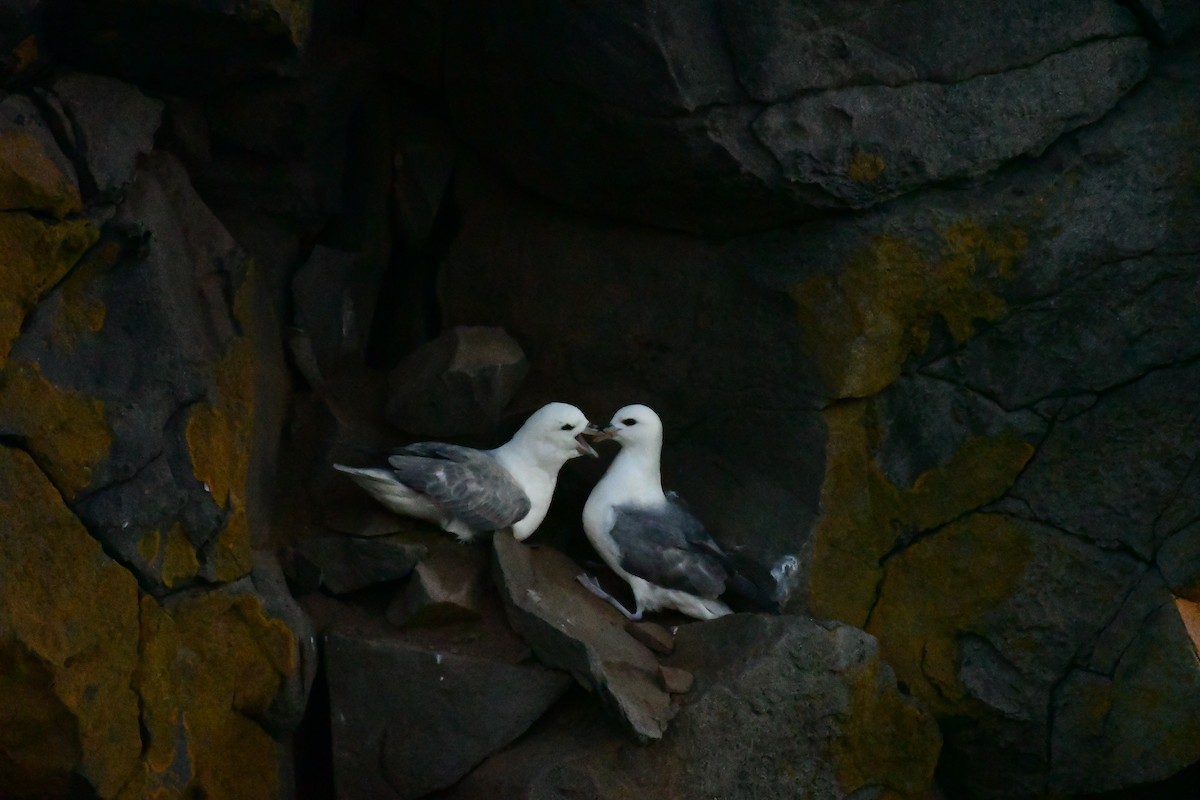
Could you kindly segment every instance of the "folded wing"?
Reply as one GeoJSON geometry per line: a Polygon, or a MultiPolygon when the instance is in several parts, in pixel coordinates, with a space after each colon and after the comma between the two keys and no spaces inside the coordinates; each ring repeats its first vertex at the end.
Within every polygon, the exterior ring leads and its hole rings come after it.
{"type": "Polygon", "coordinates": [[[610,532],[621,553],[620,566],[631,574],[662,587],[680,590],[703,597],[713,598],[723,593],[730,573],[725,555],[700,522],[680,503],[671,498],[664,506],[651,509],[626,506],[616,506],[613,527],[610,532]]]}
{"type": "Polygon", "coordinates": [[[422,442],[397,449],[388,461],[398,481],[426,495],[438,505],[473,529],[481,531],[495,530],[509,526],[525,517],[531,507],[530,499],[508,471],[485,452],[446,443],[422,442]]]}

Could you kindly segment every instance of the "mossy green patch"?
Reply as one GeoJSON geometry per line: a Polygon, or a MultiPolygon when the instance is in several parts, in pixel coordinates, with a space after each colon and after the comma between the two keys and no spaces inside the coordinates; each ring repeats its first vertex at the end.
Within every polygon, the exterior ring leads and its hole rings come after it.
{"type": "Polygon", "coordinates": [[[882,559],[902,541],[946,523],[1003,495],[1032,455],[1032,446],[1012,433],[968,439],[948,462],[920,474],[910,489],[893,485],[873,459],[876,434],[869,420],[871,401],[850,401],[827,408],[822,417],[827,425],[826,471],[821,500],[821,515],[813,534],[813,557],[809,587],[809,606],[817,616],[838,619],[860,627],[865,625],[883,572],[882,559]]]}
{"type": "Polygon", "coordinates": [[[148,795],[156,791],[198,792],[213,800],[222,798],[252,800],[276,797],[279,754],[277,744],[254,720],[264,717],[284,678],[296,670],[294,638],[284,623],[266,616],[257,597],[249,594],[211,592],[187,597],[164,608],[147,596],[142,601],[142,660],[136,684],[144,706],[143,721],[148,732],[144,792],[148,795]]]}
{"type": "Polygon", "coordinates": [[[1006,305],[996,290],[1014,275],[1017,262],[1028,244],[1019,229],[991,230],[968,220],[941,230],[936,248],[925,248],[908,239],[877,234],[838,271],[813,276],[792,289],[805,347],[814,358],[831,395],[842,398],[871,396],[895,380],[907,355],[927,348],[933,318],[942,317],[956,340],[961,341],[972,335],[976,319],[995,320],[1006,314],[1006,305]]]}
{"type": "Polygon", "coordinates": [[[63,765],[87,779],[101,797],[113,797],[134,770],[141,752],[137,698],[130,688],[137,661],[138,623],[137,583],[132,575],[105,555],[27,454],[0,446],[0,507],[5,510],[0,522],[0,662],[8,662],[0,676],[0,773],[10,764],[27,779],[53,780],[63,765]],[[42,762],[48,744],[59,750],[42,762]]]}
{"type": "Polygon", "coordinates": [[[14,361],[0,371],[0,432],[20,437],[63,495],[70,501],[91,484],[93,469],[109,452],[113,441],[101,401],[59,387],[45,378],[37,365],[14,361]]]}
{"type": "Polygon", "coordinates": [[[4,365],[25,318],[41,297],[61,279],[98,238],[97,229],[85,220],[73,220],[57,223],[47,223],[28,214],[3,211],[0,215],[0,368],[4,365]]]}
{"type": "Polygon", "coordinates": [[[13,129],[0,132],[0,211],[19,210],[44,212],[60,218],[82,209],[82,201],[73,177],[64,172],[60,165],[61,154],[58,161],[47,151],[43,141],[26,130],[13,129]]]}

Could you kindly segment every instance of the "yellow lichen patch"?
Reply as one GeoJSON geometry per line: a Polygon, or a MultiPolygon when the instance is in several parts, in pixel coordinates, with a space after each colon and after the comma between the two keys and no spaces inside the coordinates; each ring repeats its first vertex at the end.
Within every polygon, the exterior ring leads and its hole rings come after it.
{"type": "Polygon", "coordinates": [[[1005,516],[979,513],[955,521],[932,537],[919,541],[888,562],[879,600],[866,630],[878,637],[883,655],[926,708],[939,717],[962,712],[968,694],[957,679],[957,636],[980,628],[986,614],[1013,592],[1033,554],[1033,540],[1019,523],[1005,516]]]}
{"type": "Polygon", "coordinates": [[[45,763],[73,762],[69,767],[88,780],[101,797],[113,797],[134,770],[141,751],[137,696],[129,689],[137,661],[137,586],[133,576],[106,556],[27,454],[0,446],[0,572],[0,661],[8,660],[12,669],[0,669],[0,732],[0,773],[6,763],[29,766],[47,741],[64,750],[45,763]],[[26,742],[13,742],[14,732],[26,742]]]}
{"type": "Polygon", "coordinates": [[[15,57],[15,63],[13,67],[13,73],[18,74],[26,70],[39,60],[40,54],[37,39],[35,35],[29,35],[19,43],[13,50],[13,54],[15,57]]]}
{"type": "Polygon", "coordinates": [[[1032,455],[1032,447],[1014,434],[972,438],[964,443],[947,463],[920,474],[910,489],[893,485],[873,459],[875,433],[867,421],[871,401],[852,401],[832,406],[822,414],[827,427],[826,470],[821,499],[821,515],[812,537],[813,563],[809,585],[809,605],[817,616],[838,619],[860,627],[865,625],[882,572],[881,561],[903,537],[911,537],[946,523],[1003,495],[1032,455]]]}
{"type": "Polygon", "coordinates": [[[99,401],[59,387],[45,379],[36,363],[13,362],[0,372],[0,431],[21,437],[42,468],[66,498],[72,500],[91,483],[93,469],[108,453],[113,442],[106,419],[103,404],[99,401]]]}
{"type": "Polygon", "coordinates": [[[871,154],[861,150],[856,150],[847,173],[850,179],[859,182],[872,182],[882,175],[886,167],[884,160],[878,154],[871,154]]]}
{"type": "Polygon", "coordinates": [[[102,330],[106,319],[107,311],[103,301],[94,296],[97,278],[115,264],[120,254],[120,246],[114,242],[108,242],[91,248],[61,285],[60,300],[53,308],[55,317],[50,334],[55,344],[64,350],[71,351],[75,337],[85,334],[94,334],[102,330]]]}
{"type": "Polygon", "coordinates": [[[59,218],[81,210],[82,200],[73,178],[64,172],[39,139],[28,131],[16,129],[0,131],[0,210],[39,211],[51,214],[59,218]]]}
{"type": "Polygon", "coordinates": [[[172,588],[194,577],[197,573],[200,566],[193,546],[186,536],[180,523],[176,522],[168,534],[163,550],[163,559],[161,569],[161,578],[165,587],[172,588]]]}
{"type": "Polygon", "coordinates": [[[1184,598],[1176,597],[1175,601],[1176,609],[1187,633],[1194,649],[1200,659],[1200,604],[1184,598]]]}
{"type": "Polygon", "coordinates": [[[5,364],[25,317],[41,297],[61,279],[97,239],[99,232],[88,222],[82,219],[50,224],[23,213],[0,212],[0,368],[5,364]]]}
{"type": "Polygon", "coordinates": [[[897,377],[907,355],[927,348],[932,320],[940,315],[958,342],[971,336],[977,319],[995,320],[1007,313],[1005,303],[995,292],[1001,281],[1012,278],[1027,241],[1018,230],[994,231],[965,220],[942,231],[937,249],[929,253],[910,240],[884,235],[876,236],[839,271],[813,276],[792,289],[805,347],[811,353],[831,394],[837,397],[864,397],[877,393],[897,377]]]}
{"type": "Polygon", "coordinates": [[[222,580],[232,580],[249,572],[251,541],[245,513],[247,480],[253,443],[253,425],[256,367],[251,343],[247,338],[239,337],[216,368],[216,402],[197,404],[191,411],[185,432],[195,476],[208,487],[217,503],[230,511],[225,526],[218,536],[216,559],[222,580]]]}
{"type": "Polygon", "coordinates": [[[925,798],[932,783],[941,747],[941,737],[934,719],[913,702],[905,700],[897,690],[894,677],[879,658],[875,658],[844,674],[848,691],[849,709],[842,718],[841,735],[833,740],[829,755],[840,787],[847,797],[865,787],[877,784],[880,776],[887,776],[888,782],[880,797],[895,800],[925,798]]]}
{"type": "Polygon", "coordinates": [[[294,639],[283,622],[266,617],[257,596],[212,592],[187,598],[165,609],[149,598],[143,598],[143,650],[137,685],[144,704],[144,722],[149,733],[146,786],[149,791],[168,789],[199,792],[212,800],[274,798],[277,787],[278,749],[271,737],[254,720],[266,714],[284,678],[295,670],[294,639]]]}
{"type": "Polygon", "coordinates": [[[145,533],[138,542],[138,553],[146,563],[152,564],[156,562],[159,556],[161,543],[161,533],[156,530],[152,530],[145,533]]]}

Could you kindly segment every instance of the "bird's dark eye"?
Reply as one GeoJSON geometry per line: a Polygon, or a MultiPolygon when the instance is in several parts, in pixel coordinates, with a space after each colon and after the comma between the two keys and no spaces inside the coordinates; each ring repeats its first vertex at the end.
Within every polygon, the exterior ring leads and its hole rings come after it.
{"type": "Polygon", "coordinates": [[[561,426],[561,430],[566,431],[572,430],[574,426],[570,424],[565,424],[561,426]]]}
{"type": "Polygon", "coordinates": [[[637,420],[633,417],[622,420],[622,424],[628,426],[632,426],[636,424],[637,420]]]}

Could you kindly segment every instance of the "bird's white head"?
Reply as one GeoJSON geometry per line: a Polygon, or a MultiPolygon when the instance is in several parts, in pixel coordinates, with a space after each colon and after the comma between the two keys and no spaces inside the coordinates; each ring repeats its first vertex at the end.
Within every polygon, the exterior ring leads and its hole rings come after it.
{"type": "Polygon", "coordinates": [[[599,428],[592,427],[591,432],[599,439],[611,439],[621,444],[623,448],[656,453],[661,450],[663,438],[663,428],[659,416],[649,407],[639,404],[633,404],[619,409],[608,424],[599,428]]]}
{"type": "Polygon", "coordinates": [[[559,402],[553,402],[544,406],[530,416],[513,437],[512,442],[518,444],[539,462],[548,465],[560,465],[569,459],[584,455],[597,457],[597,453],[582,435],[590,424],[584,414],[575,406],[559,402]]]}

